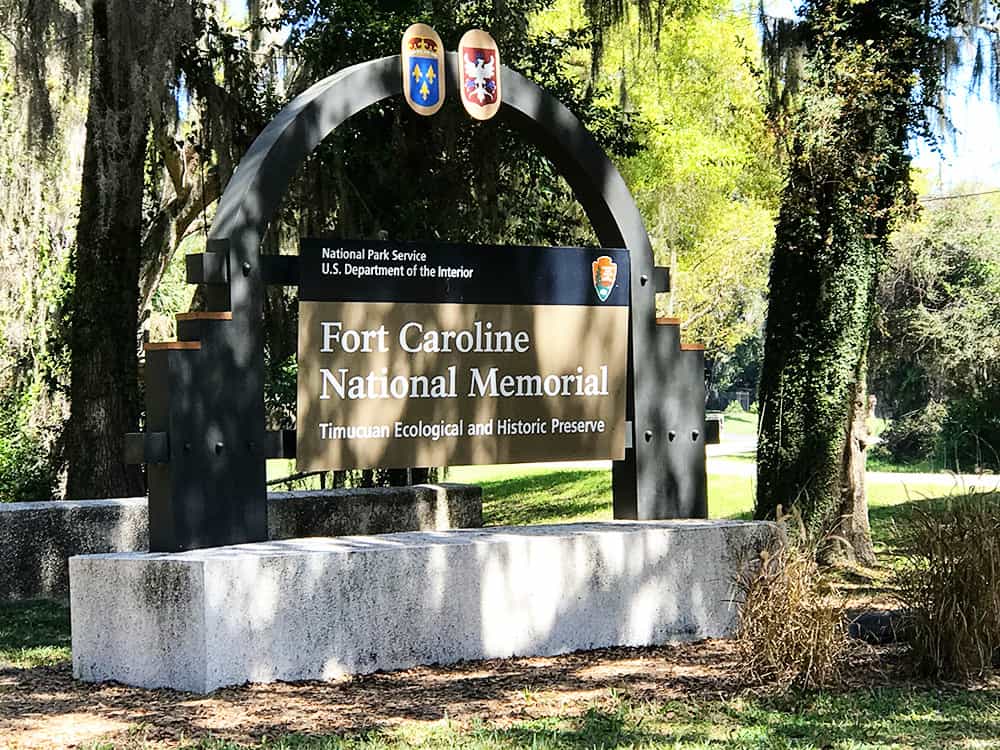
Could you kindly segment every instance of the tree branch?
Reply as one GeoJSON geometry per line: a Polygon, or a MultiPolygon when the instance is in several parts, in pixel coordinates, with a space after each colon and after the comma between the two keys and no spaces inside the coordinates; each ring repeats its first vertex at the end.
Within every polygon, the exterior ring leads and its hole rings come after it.
{"type": "Polygon", "coordinates": [[[184,187],[185,169],[185,161],[183,157],[183,149],[177,146],[164,125],[162,118],[157,118],[153,131],[154,139],[164,161],[164,165],[173,187],[176,195],[180,195],[184,187]]]}

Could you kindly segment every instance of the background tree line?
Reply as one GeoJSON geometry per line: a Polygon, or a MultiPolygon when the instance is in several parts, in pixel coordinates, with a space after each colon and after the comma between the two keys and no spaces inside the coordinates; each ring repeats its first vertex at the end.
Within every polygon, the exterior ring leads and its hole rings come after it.
{"type": "MultiPolygon", "coordinates": [[[[981,71],[988,71],[996,24],[990,3],[935,0],[817,0],[803,3],[796,20],[754,19],[722,1],[476,0],[471,2],[252,0],[243,7],[220,2],[95,0],[78,6],[51,0],[1,0],[0,5],[0,149],[4,151],[0,232],[4,269],[0,284],[0,389],[4,416],[0,479],[4,499],[51,497],[63,482],[68,497],[140,494],[142,474],[120,464],[121,435],[141,425],[140,343],[146,331],[170,334],[168,315],[201,303],[182,282],[183,253],[201,249],[215,202],[248,145],[274,112],[311,83],[347,65],[397,51],[402,30],[417,19],[434,24],[449,47],[472,25],[491,30],[508,63],[551,91],[577,113],[618,162],[643,210],[659,262],[671,266],[676,284],[659,311],[685,319],[686,335],[707,342],[714,372],[753,370],[760,361],[761,432],[757,516],[772,517],[778,507],[800,506],[812,533],[849,539],[849,553],[870,560],[858,425],[869,380],[901,414],[931,414],[943,397],[955,406],[949,423],[963,423],[986,402],[988,367],[971,384],[962,366],[891,346],[938,334],[941,352],[959,317],[950,303],[992,283],[989,261],[973,261],[963,249],[932,280],[896,266],[906,239],[889,240],[915,209],[907,144],[914,136],[933,137],[949,72],[963,58],[953,30],[964,28],[981,71]],[[984,398],[962,416],[954,395],[975,385],[984,398]],[[910,315],[914,298],[935,315],[910,315]],[[900,356],[925,370],[900,372],[900,356]]],[[[297,177],[263,245],[266,253],[294,252],[301,235],[589,245],[594,237],[565,183],[539,154],[496,121],[473,126],[452,106],[433,119],[418,118],[398,101],[364,111],[324,143],[297,177]]],[[[295,350],[295,299],[278,288],[267,297],[268,402],[275,425],[289,426],[295,350]]],[[[965,307],[965,331],[984,327],[987,313],[965,307]]],[[[963,362],[989,355],[983,346],[963,362]]]]}
{"type": "MultiPolygon", "coordinates": [[[[312,82],[348,64],[397,51],[402,30],[414,20],[430,21],[450,46],[471,25],[491,29],[509,64],[543,85],[574,110],[622,165],[655,222],[658,253],[681,273],[700,264],[712,269],[679,286],[665,312],[701,307],[702,330],[730,346],[761,318],[760,287],[776,178],[768,159],[767,133],[746,58],[750,19],[720,15],[721,3],[680,3],[662,16],[656,44],[632,36],[652,26],[642,13],[597,23],[583,8],[544,2],[398,3],[250,2],[242,19],[225,2],[145,3],[141,13],[121,0],[101,0],[71,9],[55,1],[6,0],[2,5],[3,128],[10,172],[1,189],[13,196],[0,222],[5,251],[3,368],[4,442],[1,476],[6,500],[56,495],[62,476],[67,498],[141,494],[141,475],[120,463],[120,435],[141,423],[141,341],[145,331],[170,335],[168,315],[200,304],[182,282],[183,253],[200,250],[213,205],[246,147],[272,114],[312,82]],[[733,268],[706,249],[740,224],[726,209],[733,204],[754,218],[753,252],[729,254],[746,261],[758,291],[727,307],[703,282],[733,268]],[[707,325],[715,317],[735,333],[707,325]]],[[[555,244],[593,244],[593,235],[567,186],[539,154],[497,122],[471,127],[454,107],[431,119],[418,118],[397,101],[360,114],[328,140],[299,175],[265,243],[265,252],[294,252],[301,234],[555,244]]],[[[273,289],[268,298],[269,403],[275,421],[288,425],[295,345],[295,297],[273,289]]]]}

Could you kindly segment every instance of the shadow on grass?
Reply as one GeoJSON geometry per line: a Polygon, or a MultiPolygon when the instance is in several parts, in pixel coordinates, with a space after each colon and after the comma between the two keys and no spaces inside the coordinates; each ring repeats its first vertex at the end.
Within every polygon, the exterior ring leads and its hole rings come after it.
{"type": "Polygon", "coordinates": [[[67,606],[50,602],[37,602],[0,604],[0,671],[7,668],[22,669],[65,663],[70,659],[70,633],[69,610],[67,606]]]}
{"type": "MultiPolygon", "coordinates": [[[[567,720],[554,717],[549,720],[540,720],[503,728],[479,727],[469,735],[469,745],[473,747],[530,748],[574,748],[669,747],[681,739],[663,725],[647,722],[636,716],[624,705],[612,710],[593,707],[576,720],[567,720]]],[[[690,742],[705,742],[709,736],[700,732],[692,734],[684,733],[683,740],[690,742]]]]}
{"type": "Polygon", "coordinates": [[[907,502],[891,505],[872,506],[868,509],[873,541],[891,553],[896,554],[894,539],[895,535],[894,527],[898,524],[905,524],[918,512],[935,512],[943,510],[952,496],[944,496],[932,498],[915,498],[907,502]]]}
{"type": "Polygon", "coordinates": [[[941,747],[959,743],[963,746],[985,740],[994,742],[1000,734],[1000,695],[996,690],[974,691],[948,690],[939,688],[877,688],[859,693],[813,693],[791,694],[767,700],[754,701],[730,718],[738,723],[766,729],[765,737],[772,740],[807,741],[807,747],[855,747],[854,743],[869,743],[873,746],[906,747],[941,747]]]}
{"type": "MultiPolygon", "coordinates": [[[[766,748],[889,747],[953,747],[992,742],[1000,733],[1000,715],[997,691],[965,691],[924,688],[879,688],[851,693],[791,693],[771,698],[740,697],[727,700],[699,700],[685,699],[649,702],[625,699],[611,705],[593,706],[580,716],[554,715],[503,726],[476,720],[469,728],[448,724],[418,731],[417,735],[395,729],[376,729],[360,733],[314,737],[291,735],[256,746],[262,749],[331,750],[335,748],[361,750],[445,747],[461,750],[491,750],[511,748],[565,749],[570,750],[650,747],[700,749],[722,747],[743,750],[766,748]]],[[[196,746],[205,750],[233,750],[238,746],[210,741],[196,746]]]]}
{"type": "Polygon", "coordinates": [[[48,601],[31,601],[31,602],[0,604],[0,659],[3,653],[23,649],[54,647],[68,647],[70,643],[70,619],[68,606],[48,601]]]}
{"type": "Polygon", "coordinates": [[[586,519],[611,519],[612,512],[611,472],[604,470],[562,470],[482,482],[484,524],[489,525],[524,525],[586,519]]]}

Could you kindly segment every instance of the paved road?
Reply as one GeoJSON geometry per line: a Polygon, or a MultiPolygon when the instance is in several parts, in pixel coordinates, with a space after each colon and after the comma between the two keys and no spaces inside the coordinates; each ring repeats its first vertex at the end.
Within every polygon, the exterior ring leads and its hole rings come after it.
{"type": "MultiPolygon", "coordinates": [[[[881,472],[868,471],[866,476],[869,481],[882,483],[919,484],[936,484],[953,488],[976,488],[1000,491],[1000,475],[953,474],[949,472],[933,473],[881,472]]],[[[756,473],[756,463],[747,459],[753,456],[756,449],[756,440],[727,442],[719,445],[707,445],[708,473],[735,476],[753,477],[756,473]]]]}
{"type": "MultiPolygon", "coordinates": [[[[881,483],[897,482],[902,485],[925,484],[935,484],[949,488],[976,488],[1000,491],[1000,475],[983,475],[942,473],[930,474],[925,473],[879,472],[868,471],[867,477],[869,481],[881,483]]],[[[756,441],[752,436],[745,439],[728,441],[722,444],[706,446],[708,473],[753,478],[756,474],[756,464],[751,459],[756,449],[756,441]]],[[[550,469],[611,469],[611,461],[571,461],[550,463],[520,464],[524,468],[550,469]]]]}
{"type": "Polygon", "coordinates": [[[706,446],[706,454],[709,459],[723,456],[753,454],[756,450],[756,439],[751,435],[741,439],[728,440],[724,443],[706,446]]]}

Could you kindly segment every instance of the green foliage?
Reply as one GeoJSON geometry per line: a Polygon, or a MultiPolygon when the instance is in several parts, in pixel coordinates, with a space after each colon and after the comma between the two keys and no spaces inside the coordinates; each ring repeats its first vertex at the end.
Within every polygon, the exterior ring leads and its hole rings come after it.
{"type": "Polygon", "coordinates": [[[708,364],[709,373],[707,383],[708,388],[715,391],[748,390],[755,397],[758,389],[763,353],[763,329],[752,333],[744,339],[729,353],[718,352],[713,356],[708,364]]]}
{"type": "Polygon", "coordinates": [[[682,318],[685,337],[705,343],[710,356],[725,355],[743,341],[758,334],[763,321],[767,266],[774,235],[774,220],[781,179],[775,148],[754,74],[756,33],[748,16],[731,12],[730,3],[708,0],[665,11],[656,26],[656,45],[641,34],[642,20],[632,17],[604,35],[601,81],[622,105],[634,112],[642,126],[640,140],[644,150],[622,162],[623,173],[647,223],[657,261],[671,268],[671,292],[659,301],[659,313],[682,318]]]}
{"type": "Polygon", "coordinates": [[[55,493],[56,475],[45,442],[29,431],[12,429],[10,425],[0,423],[0,498],[0,502],[35,501],[52,499],[55,493]]]}
{"type": "Polygon", "coordinates": [[[1000,467],[1000,404],[995,385],[1000,373],[1000,313],[994,301],[1000,297],[1000,224],[996,219],[1000,204],[994,196],[927,204],[918,221],[907,224],[893,235],[893,254],[880,286],[878,312],[870,359],[871,383],[885,409],[898,415],[886,436],[888,451],[899,460],[933,458],[937,464],[957,470],[1000,467]]]}
{"type": "MultiPolygon", "coordinates": [[[[528,140],[498,118],[485,123],[474,123],[463,110],[454,91],[432,119],[414,114],[399,97],[369,108],[342,125],[314,152],[287,194],[278,225],[271,229],[270,249],[296,252],[299,235],[484,243],[592,245],[597,241],[579,205],[555,168],[528,140]]],[[[286,51],[301,65],[290,85],[289,95],[335,71],[378,56],[398,54],[402,33],[413,21],[431,22],[451,50],[470,26],[493,30],[501,49],[503,62],[547,89],[578,115],[605,148],[624,156],[637,153],[631,117],[564,72],[563,59],[586,46],[589,36],[575,29],[528,34],[525,17],[548,4],[545,0],[524,0],[501,8],[485,0],[453,6],[429,6],[410,0],[389,5],[362,0],[344,3],[321,0],[286,2],[280,23],[292,29],[286,51]]],[[[290,312],[282,323],[286,331],[268,331],[269,413],[284,417],[286,427],[294,411],[294,391],[281,384],[286,358],[294,352],[294,302],[284,300],[290,312]]]]}
{"type": "Polygon", "coordinates": [[[924,4],[909,0],[818,0],[803,4],[804,20],[799,32],[805,44],[800,91],[778,122],[788,155],[788,178],[782,195],[770,281],[770,299],[760,391],[761,427],[756,517],[773,517],[777,506],[799,505],[810,533],[821,539],[840,519],[842,466],[857,384],[863,381],[879,271],[887,258],[889,232],[912,201],[906,143],[911,134],[924,128],[924,105],[934,102],[941,79],[939,39],[928,25],[924,4]]]}
{"type": "MultiPolygon", "coordinates": [[[[439,239],[444,241],[564,244],[593,244],[595,238],[566,184],[537,150],[498,118],[482,124],[471,122],[453,94],[434,118],[419,117],[400,100],[386,101],[354,117],[327,140],[312,158],[287,204],[285,222],[313,233],[356,238],[386,236],[402,239],[439,239]]],[[[362,60],[398,53],[401,34],[409,24],[420,19],[433,24],[448,48],[454,48],[465,29],[476,26],[494,31],[505,63],[544,87],[576,113],[606,147],[624,154],[636,152],[629,116],[598,100],[585,86],[565,76],[561,64],[565,54],[586,44],[587,37],[572,29],[560,34],[528,34],[520,19],[546,5],[539,0],[527,0],[501,8],[486,1],[430,9],[413,1],[386,5],[357,0],[346,4],[322,0],[287,4],[287,19],[292,28],[288,49],[302,58],[310,81],[362,60]]]]}
{"type": "Polygon", "coordinates": [[[269,360],[269,364],[265,372],[265,405],[268,423],[276,429],[285,424],[294,423],[297,389],[297,356],[293,354],[280,361],[269,360]]]}
{"type": "Polygon", "coordinates": [[[936,678],[964,678],[990,671],[1000,656],[1000,494],[972,494],[952,497],[938,510],[918,509],[897,526],[895,542],[904,562],[895,572],[894,582],[900,603],[907,609],[909,621],[908,635],[918,667],[923,673],[936,678]]]}
{"type": "Polygon", "coordinates": [[[86,105],[86,87],[82,69],[86,46],[78,43],[79,17],[56,3],[0,3],[0,26],[9,26],[11,35],[0,46],[0,249],[0,405],[0,501],[49,499],[55,487],[56,442],[68,409],[63,392],[68,380],[62,334],[65,301],[74,277],[67,264],[75,226],[82,154],[74,145],[81,143],[86,105]]]}
{"type": "Polygon", "coordinates": [[[955,399],[949,403],[948,413],[943,425],[937,449],[944,457],[943,465],[956,472],[977,473],[984,471],[996,471],[1000,466],[1000,394],[994,393],[955,399]]]}
{"type": "Polygon", "coordinates": [[[43,383],[37,383],[32,387],[26,386],[19,392],[13,389],[0,397],[0,502],[12,502],[50,500],[55,497],[58,483],[57,458],[57,427],[53,422],[57,416],[47,412],[45,399],[48,394],[43,383]]]}
{"type": "Polygon", "coordinates": [[[876,446],[878,455],[885,455],[894,462],[903,464],[916,462],[934,455],[937,447],[940,443],[942,428],[948,412],[948,406],[939,402],[930,402],[923,408],[904,415],[894,420],[881,435],[882,443],[876,446]]]}
{"type": "Polygon", "coordinates": [[[724,411],[725,414],[730,415],[744,414],[745,412],[742,406],[739,401],[731,401],[726,407],[724,411]]]}

